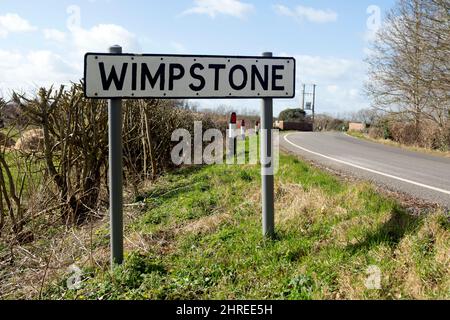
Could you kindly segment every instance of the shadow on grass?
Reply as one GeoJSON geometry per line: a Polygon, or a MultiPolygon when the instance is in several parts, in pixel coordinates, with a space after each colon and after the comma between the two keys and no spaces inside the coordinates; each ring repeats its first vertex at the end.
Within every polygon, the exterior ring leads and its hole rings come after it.
{"type": "MultiPolygon", "coordinates": [[[[182,182],[181,180],[178,182],[171,182],[170,185],[167,185],[160,187],[158,185],[152,190],[141,194],[135,198],[135,202],[144,201],[147,199],[153,199],[162,198],[166,200],[169,198],[173,198],[183,193],[191,191],[198,183],[192,183],[182,182]]],[[[187,178],[204,169],[204,166],[188,166],[171,171],[170,174],[172,177],[181,178],[187,178]]]]}
{"type": "Polygon", "coordinates": [[[415,233],[418,229],[422,221],[421,217],[409,214],[399,207],[395,207],[392,212],[390,219],[376,230],[367,234],[366,238],[358,242],[358,243],[347,246],[346,250],[353,254],[359,251],[366,251],[380,244],[386,244],[393,249],[395,249],[403,238],[407,235],[415,233]]]}
{"type": "Polygon", "coordinates": [[[196,183],[180,184],[173,187],[165,188],[159,188],[148,193],[141,197],[145,200],[151,201],[152,200],[167,201],[171,199],[176,198],[184,194],[191,192],[199,186],[203,189],[207,190],[207,186],[200,186],[201,183],[200,181],[196,183]]]}

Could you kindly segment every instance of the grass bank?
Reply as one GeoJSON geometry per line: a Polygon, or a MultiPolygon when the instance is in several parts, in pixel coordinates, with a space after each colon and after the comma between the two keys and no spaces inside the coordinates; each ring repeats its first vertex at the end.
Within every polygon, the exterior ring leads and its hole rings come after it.
{"type": "Polygon", "coordinates": [[[369,141],[383,144],[404,149],[407,150],[417,152],[429,154],[437,156],[441,156],[450,158],[450,151],[448,151],[434,150],[420,147],[414,146],[405,145],[388,139],[376,139],[372,138],[367,134],[360,132],[351,131],[347,132],[347,134],[353,137],[369,141]]]}
{"type": "MultiPolygon", "coordinates": [[[[282,155],[279,174],[276,180],[276,214],[277,238],[273,242],[261,238],[259,169],[255,166],[232,167],[216,165],[197,168],[187,168],[165,176],[143,196],[145,206],[126,226],[126,240],[127,254],[125,263],[113,272],[109,272],[107,254],[95,264],[87,262],[80,266],[83,271],[81,289],[69,290],[66,285],[68,274],[47,284],[43,298],[72,299],[356,299],[449,298],[450,280],[449,258],[450,240],[448,216],[440,211],[421,216],[411,216],[393,200],[379,196],[369,184],[349,184],[304,163],[292,156],[282,155]],[[381,273],[381,289],[375,290],[366,288],[368,276],[379,269],[381,273]]],[[[96,230],[93,242],[96,251],[108,252],[108,228],[104,224],[96,230]]]]}

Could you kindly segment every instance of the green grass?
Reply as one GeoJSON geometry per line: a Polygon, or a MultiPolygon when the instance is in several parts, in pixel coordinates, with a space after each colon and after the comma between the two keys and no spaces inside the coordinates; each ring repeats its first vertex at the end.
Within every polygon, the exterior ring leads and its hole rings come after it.
{"type": "MultiPolygon", "coordinates": [[[[43,155],[26,154],[21,151],[7,148],[5,150],[2,145],[0,151],[5,160],[8,165],[16,187],[18,190],[21,186],[24,178],[24,190],[27,190],[29,187],[37,185],[40,183],[42,177],[43,155]],[[24,177],[25,172],[27,175],[25,179],[24,177]]],[[[1,133],[17,142],[21,136],[21,130],[15,127],[0,128],[0,133],[1,133]]]]}
{"type": "MultiPolygon", "coordinates": [[[[123,265],[110,272],[106,260],[103,267],[85,266],[82,287],[78,290],[67,290],[65,277],[47,286],[44,297],[62,299],[364,299],[449,298],[449,222],[447,214],[437,212],[423,217],[411,217],[394,200],[378,195],[369,184],[348,184],[291,156],[282,155],[276,185],[277,236],[275,240],[266,240],[261,236],[260,171],[257,166],[231,166],[219,165],[186,168],[165,176],[142,196],[146,204],[145,212],[126,226],[126,238],[146,242],[147,250],[128,251],[123,265]],[[368,268],[373,264],[382,271],[382,290],[369,290],[364,286],[368,268]]],[[[98,250],[107,250],[108,242],[98,242],[98,250]]],[[[105,240],[104,232],[99,232],[98,237],[105,240]]]]}
{"type": "MultiPolygon", "coordinates": [[[[38,157],[33,155],[26,156],[22,154],[16,150],[4,150],[2,156],[4,156],[5,160],[8,165],[17,192],[19,191],[21,187],[23,181],[23,190],[27,191],[28,189],[29,194],[33,194],[34,190],[30,190],[34,187],[40,184],[42,180],[43,162],[42,157],[38,157]]],[[[5,177],[6,179],[6,172],[5,177]]]]}
{"type": "Polygon", "coordinates": [[[0,133],[1,133],[17,142],[18,138],[19,139],[21,134],[19,129],[14,126],[12,126],[8,127],[0,128],[0,133]]]}
{"type": "Polygon", "coordinates": [[[366,135],[364,133],[356,131],[348,131],[347,134],[356,138],[365,139],[366,139],[366,135]]]}

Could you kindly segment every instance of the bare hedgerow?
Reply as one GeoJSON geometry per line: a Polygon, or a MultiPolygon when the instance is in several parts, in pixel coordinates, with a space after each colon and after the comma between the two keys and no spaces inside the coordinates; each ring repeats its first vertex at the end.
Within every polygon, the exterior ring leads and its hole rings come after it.
{"type": "Polygon", "coordinates": [[[107,114],[105,102],[103,101],[85,99],[80,85],[74,84],[68,91],[62,87],[57,90],[51,88],[47,90],[42,88],[36,97],[30,99],[22,95],[16,95],[15,100],[29,120],[32,125],[41,129],[43,134],[43,163],[45,163],[45,172],[53,183],[53,187],[57,191],[59,203],[65,204],[61,211],[61,218],[68,223],[75,223],[85,221],[90,212],[97,208],[101,189],[101,182],[105,179],[107,151],[107,114]]]}
{"type": "MultiPolygon", "coordinates": [[[[73,84],[70,88],[48,89],[41,88],[35,97],[31,97],[21,94],[15,94],[13,98],[21,113],[21,125],[11,126],[11,130],[18,130],[18,144],[13,153],[19,156],[15,174],[23,178],[24,193],[34,192],[33,196],[25,200],[30,205],[26,209],[21,205],[21,211],[42,212],[53,213],[56,218],[69,225],[80,224],[104,212],[108,199],[108,127],[107,121],[108,113],[106,100],[85,99],[81,84],[73,84]],[[37,183],[31,181],[37,177],[41,180],[37,183]],[[37,192],[46,194],[46,196],[37,196],[37,192]]],[[[139,196],[140,188],[148,180],[152,181],[159,175],[173,168],[170,153],[176,142],[171,141],[172,132],[176,129],[183,128],[193,132],[194,121],[202,121],[204,131],[218,126],[215,120],[208,114],[195,112],[184,107],[182,101],[146,99],[148,100],[125,100],[123,106],[124,182],[132,188],[135,196],[139,196]]],[[[14,150],[7,150],[10,159],[14,150]]]]}
{"type": "Polygon", "coordinates": [[[124,126],[123,130],[124,152],[124,162],[127,181],[133,188],[135,195],[138,195],[140,185],[147,180],[153,180],[158,176],[166,171],[174,168],[171,158],[171,152],[174,146],[178,143],[171,140],[172,134],[176,129],[186,129],[190,132],[194,132],[194,122],[198,121],[202,122],[203,131],[213,128],[218,128],[218,123],[208,113],[194,112],[183,107],[182,101],[174,100],[167,100],[148,99],[144,100],[127,100],[124,104],[124,126]]]}

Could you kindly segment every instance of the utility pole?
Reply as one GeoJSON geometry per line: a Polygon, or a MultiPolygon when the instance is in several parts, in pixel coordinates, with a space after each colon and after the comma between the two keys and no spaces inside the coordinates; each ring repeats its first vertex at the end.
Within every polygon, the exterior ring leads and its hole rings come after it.
{"type": "Polygon", "coordinates": [[[302,87],[303,88],[302,95],[301,109],[304,111],[312,111],[312,116],[313,130],[314,132],[315,122],[315,113],[316,93],[316,89],[317,85],[315,84],[303,84],[302,87]],[[307,91],[306,87],[308,86],[308,88],[312,86],[313,90],[311,91],[307,91]],[[312,96],[312,102],[310,97],[310,96],[312,96]]]}
{"type": "Polygon", "coordinates": [[[315,129],[315,109],[316,93],[316,84],[314,84],[313,87],[313,95],[312,110],[312,114],[313,128],[313,132],[315,129]]]}
{"type": "Polygon", "coordinates": [[[304,84],[301,86],[303,87],[302,92],[302,102],[301,109],[304,110],[305,110],[305,95],[306,85],[304,84]]]}

